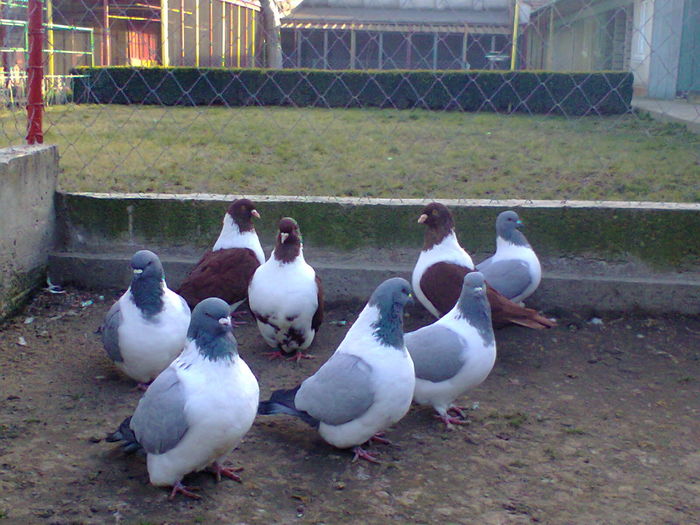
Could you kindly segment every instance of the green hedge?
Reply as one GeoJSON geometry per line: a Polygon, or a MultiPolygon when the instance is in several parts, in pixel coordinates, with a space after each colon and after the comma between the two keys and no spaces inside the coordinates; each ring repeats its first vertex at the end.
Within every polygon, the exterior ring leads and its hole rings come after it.
{"type": "Polygon", "coordinates": [[[79,68],[75,73],[85,76],[73,80],[74,101],[78,103],[171,105],[284,106],[342,107],[419,108],[437,110],[520,112],[539,114],[588,115],[605,115],[626,113],[631,110],[633,74],[626,72],[455,71],[360,71],[228,69],[104,67],[100,68],[79,68]]]}

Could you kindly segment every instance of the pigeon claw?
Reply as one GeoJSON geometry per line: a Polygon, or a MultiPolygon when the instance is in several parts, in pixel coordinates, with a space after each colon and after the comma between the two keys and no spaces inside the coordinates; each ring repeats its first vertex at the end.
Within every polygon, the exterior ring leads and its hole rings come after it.
{"type": "Polygon", "coordinates": [[[187,487],[182,484],[179,480],[173,487],[173,488],[168,499],[172,501],[178,493],[190,498],[195,499],[201,499],[200,495],[193,493],[199,489],[199,487],[187,487]]]}
{"type": "Polygon", "coordinates": [[[360,446],[353,447],[354,455],[352,462],[354,463],[359,459],[363,459],[372,463],[378,464],[381,462],[377,458],[366,451],[360,446]]]}
{"type": "Polygon", "coordinates": [[[279,349],[278,350],[271,352],[265,354],[270,361],[277,359],[284,359],[288,361],[294,361],[298,364],[302,359],[313,359],[314,356],[297,351],[293,354],[286,353],[279,349]]]}
{"type": "Polygon", "coordinates": [[[222,480],[222,475],[237,482],[242,483],[241,479],[236,473],[244,470],[243,467],[236,468],[222,467],[218,462],[214,462],[210,468],[215,475],[218,483],[222,480]]]}

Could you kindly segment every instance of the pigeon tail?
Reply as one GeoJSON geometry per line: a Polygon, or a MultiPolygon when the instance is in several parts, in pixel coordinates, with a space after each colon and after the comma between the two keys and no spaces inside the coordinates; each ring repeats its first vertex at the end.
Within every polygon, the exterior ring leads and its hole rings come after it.
{"type": "Polygon", "coordinates": [[[319,427],[319,421],[304,411],[298,410],[295,405],[295,397],[301,385],[292,389],[284,390],[277,390],[272,393],[269,400],[260,402],[258,408],[258,414],[261,415],[285,414],[294,416],[299,418],[314,428],[319,427]]]}
{"type": "Polygon", "coordinates": [[[108,434],[105,438],[107,442],[123,442],[121,445],[125,453],[134,453],[142,448],[135,435],[132,429],[130,428],[131,416],[129,416],[123,421],[115,432],[108,434]]]}

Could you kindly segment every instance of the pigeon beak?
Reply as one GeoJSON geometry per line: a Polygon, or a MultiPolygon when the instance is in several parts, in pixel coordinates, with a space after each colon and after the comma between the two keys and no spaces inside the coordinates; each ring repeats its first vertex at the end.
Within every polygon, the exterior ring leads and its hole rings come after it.
{"type": "Polygon", "coordinates": [[[231,327],[231,321],[230,317],[222,317],[224,318],[220,318],[218,322],[223,326],[231,327]]]}
{"type": "Polygon", "coordinates": [[[477,293],[482,293],[484,291],[484,287],[480,286],[478,286],[474,288],[474,292],[477,293]]]}
{"type": "Polygon", "coordinates": [[[135,268],[133,270],[133,274],[137,276],[143,273],[143,269],[135,268]]]}
{"type": "Polygon", "coordinates": [[[518,227],[524,226],[524,224],[522,220],[518,220],[517,219],[516,224],[518,227]]]}
{"type": "Polygon", "coordinates": [[[421,224],[425,222],[428,218],[428,215],[426,214],[421,214],[417,221],[417,222],[421,224]]]}
{"type": "Polygon", "coordinates": [[[256,218],[258,219],[262,218],[261,217],[258,211],[254,209],[251,211],[251,215],[256,218]]]}
{"type": "Polygon", "coordinates": [[[280,235],[280,243],[283,244],[284,244],[286,240],[289,236],[289,235],[290,234],[281,232],[280,235]]]}

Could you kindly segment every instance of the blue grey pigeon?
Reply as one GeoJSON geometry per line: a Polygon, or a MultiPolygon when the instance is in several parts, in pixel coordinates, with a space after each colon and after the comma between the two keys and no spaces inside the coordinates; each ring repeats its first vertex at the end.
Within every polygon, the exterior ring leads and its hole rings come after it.
{"type": "Polygon", "coordinates": [[[272,393],[270,400],[260,403],[259,413],[263,415],[283,413],[297,416],[317,429],[324,440],[338,448],[354,448],[354,461],[360,458],[377,463],[377,459],[360,446],[373,438],[381,441],[380,432],[401,419],[410,407],[415,381],[413,364],[404,344],[402,331],[404,305],[411,299],[411,290],[407,280],[394,277],[381,284],[374,292],[369,301],[332,356],[316,373],[291,390],[278,390],[272,393]]]}
{"type": "Polygon", "coordinates": [[[309,356],[303,353],[311,344],[323,320],[323,290],[321,281],[313,268],[304,260],[302,240],[298,225],[294,219],[286,217],[280,220],[276,243],[273,253],[266,262],[257,268],[250,282],[248,294],[250,308],[256,319],[259,330],[267,344],[277,350],[270,353],[271,358],[285,357],[298,360],[309,356]]]}
{"type": "Polygon", "coordinates": [[[496,223],[497,236],[495,253],[477,265],[477,269],[483,273],[486,280],[490,285],[506,297],[515,302],[521,302],[532,294],[540,284],[541,276],[541,266],[537,256],[524,235],[519,229],[523,224],[516,212],[509,210],[499,214],[496,223]]]}
{"type": "Polygon", "coordinates": [[[131,285],[116,303],[108,311],[101,329],[102,342],[109,357],[121,371],[131,378],[139,382],[140,386],[152,380],[170,364],[180,353],[184,347],[191,313],[185,300],[167,287],[161,262],[156,254],[146,249],[134,253],[130,263],[133,273],[131,285]]]}
{"type": "Polygon", "coordinates": [[[450,312],[432,324],[406,334],[404,338],[408,350],[414,362],[416,378],[414,402],[434,407],[439,417],[449,428],[451,424],[460,424],[464,422],[464,414],[461,408],[452,404],[456,398],[482,383],[492,370],[496,356],[496,347],[484,277],[480,272],[471,272],[464,277],[462,291],[456,304],[450,312]]]}
{"type": "Polygon", "coordinates": [[[195,307],[187,335],[187,344],[182,354],[154,380],[140,401],[132,417],[125,419],[116,432],[107,437],[107,441],[125,441],[124,447],[128,452],[143,448],[147,455],[147,464],[150,481],[154,486],[172,486],[170,500],[178,493],[195,498],[199,497],[182,484],[183,477],[191,472],[210,468],[219,481],[222,475],[240,482],[235,469],[223,467],[223,462],[251,427],[255,417],[259,400],[258,382],[238,353],[236,340],[233,334],[228,303],[218,298],[207,298],[195,307]]]}

